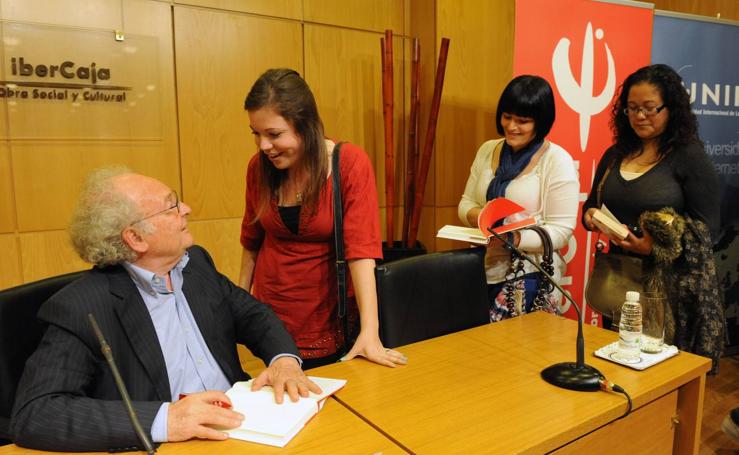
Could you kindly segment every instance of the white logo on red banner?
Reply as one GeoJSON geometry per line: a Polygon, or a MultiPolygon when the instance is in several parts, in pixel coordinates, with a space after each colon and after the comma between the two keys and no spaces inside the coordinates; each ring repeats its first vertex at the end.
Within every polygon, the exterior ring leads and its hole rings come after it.
{"type": "MultiPolygon", "coordinates": [[[[593,95],[594,64],[593,37],[592,24],[588,22],[586,28],[584,40],[579,85],[572,72],[569,57],[570,40],[565,37],[560,39],[552,55],[552,69],[556,86],[563,99],[571,109],[578,113],[579,117],[580,148],[584,153],[588,141],[591,117],[603,111],[609,104],[614,94],[616,86],[616,71],[613,57],[607,43],[604,43],[607,59],[607,78],[606,83],[601,93],[596,96],[593,95]]],[[[595,31],[595,36],[598,40],[602,40],[604,33],[600,28],[595,31]]]]}

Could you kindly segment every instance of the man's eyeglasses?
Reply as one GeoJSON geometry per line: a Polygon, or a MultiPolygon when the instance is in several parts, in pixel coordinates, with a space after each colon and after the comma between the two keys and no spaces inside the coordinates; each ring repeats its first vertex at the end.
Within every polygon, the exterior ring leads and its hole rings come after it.
{"type": "Polygon", "coordinates": [[[623,109],[624,114],[629,115],[637,116],[641,112],[647,117],[655,116],[667,106],[663,104],[657,108],[656,106],[648,107],[630,106],[623,109]]]}
{"type": "Polygon", "coordinates": [[[174,209],[177,209],[178,215],[180,211],[180,202],[176,191],[172,191],[171,196],[174,200],[174,204],[169,207],[137,220],[132,222],[129,226],[132,226],[140,222],[174,209]]]}

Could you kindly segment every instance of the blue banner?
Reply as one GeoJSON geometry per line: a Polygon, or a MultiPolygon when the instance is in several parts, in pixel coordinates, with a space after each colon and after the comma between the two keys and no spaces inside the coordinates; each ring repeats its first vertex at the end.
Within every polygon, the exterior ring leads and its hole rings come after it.
{"type": "Polygon", "coordinates": [[[718,276],[724,292],[730,344],[739,350],[739,239],[737,235],[739,228],[739,64],[738,54],[739,38],[739,26],[725,21],[705,20],[691,16],[658,13],[654,15],[653,28],[652,63],[667,63],[680,74],[690,95],[693,110],[698,119],[700,136],[721,180],[721,216],[722,234],[715,247],[718,276]]]}

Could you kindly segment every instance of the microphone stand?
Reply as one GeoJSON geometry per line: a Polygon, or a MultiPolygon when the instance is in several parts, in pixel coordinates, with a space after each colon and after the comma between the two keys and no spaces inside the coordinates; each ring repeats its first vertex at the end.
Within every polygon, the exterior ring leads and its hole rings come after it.
{"type": "Polygon", "coordinates": [[[534,260],[516,247],[490,226],[486,229],[510,250],[534,266],[546,280],[562,293],[564,297],[572,303],[578,313],[578,329],[576,343],[576,362],[565,362],[554,364],[542,370],[541,375],[543,379],[549,383],[558,387],[579,391],[597,391],[601,389],[601,381],[606,378],[594,367],[584,364],[584,342],[582,316],[580,308],[567,292],[534,260]]]}
{"type": "Polygon", "coordinates": [[[101,331],[93,314],[88,314],[89,321],[100,343],[102,352],[112,372],[116,384],[136,433],[144,448],[148,455],[153,455],[156,451],[153,446],[147,435],[144,431],[136,414],[132,402],[113,358],[111,349],[107,343],[101,331]]]}

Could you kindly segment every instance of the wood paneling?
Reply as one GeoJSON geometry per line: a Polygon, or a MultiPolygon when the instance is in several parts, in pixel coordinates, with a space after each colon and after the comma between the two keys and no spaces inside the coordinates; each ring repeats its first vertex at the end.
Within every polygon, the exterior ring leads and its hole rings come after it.
{"type": "MultiPolygon", "coordinates": [[[[26,22],[47,23],[66,26],[92,28],[101,28],[113,30],[121,28],[121,0],[0,0],[0,6],[2,13],[3,19],[26,22]]],[[[124,10],[126,5],[136,1],[140,2],[145,0],[126,0],[124,4],[124,10]]]]}
{"type": "Polygon", "coordinates": [[[512,75],[514,16],[514,1],[471,0],[463,2],[448,0],[437,0],[438,35],[451,38],[445,84],[437,132],[436,161],[436,206],[456,206],[463,191],[475,153],[482,142],[497,136],[494,117],[499,96],[512,75]]]}
{"type": "Polygon", "coordinates": [[[13,191],[10,155],[7,143],[3,141],[0,144],[0,232],[12,232],[16,229],[15,216],[14,195],[13,191]]]}
{"type": "Polygon", "coordinates": [[[23,279],[25,283],[52,276],[75,271],[88,269],[92,266],[87,264],[78,257],[69,240],[67,232],[63,230],[57,231],[35,232],[20,235],[20,243],[23,279]]]}
{"type": "MultiPolygon", "coordinates": [[[[435,226],[437,231],[443,226],[448,224],[460,226],[462,224],[457,215],[457,207],[456,205],[452,207],[437,207],[435,214],[435,226]]],[[[436,238],[435,243],[436,251],[440,251],[463,248],[471,245],[465,242],[436,238]]]]}
{"type": "MultiPolygon", "coordinates": [[[[84,141],[70,138],[10,138],[12,170],[16,202],[18,231],[24,232],[65,229],[84,176],[95,167],[114,164],[127,164],[135,170],[158,178],[180,190],[179,157],[177,149],[171,24],[170,7],[166,3],[140,0],[123,2],[123,13],[127,19],[126,32],[146,37],[147,43],[153,43],[148,51],[154,56],[150,62],[159,72],[152,74],[156,84],[147,79],[147,95],[156,98],[152,110],[157,112],[158,126],[153,137],[146,140],[132,139],[140,136],[136,115],[128,111],[128,106],[107,106],[106,116],[115,110],[116,122],[106,117],[106,124],[112,124],[118,129],[113,135],[95,133],[99,119],[93,118],[96,111],[89,111],[87,117],[73,117],[60,114],[51,119],[42,118],[50,113],[44,110],[35,115],[20,115],[12,120],[11,137],[14,131],[33,131],[40,117],[44,121],[71,130],[84,123],[93,139],[84,141]]],[[[9,11],[3,9],[3,14],[16,19],[44,21],[52,21],[79,33],[75,28],[82,19],[77,17],[78,12],[99,7],[102,13],[110,8],[110,2],[57,2],[68,9],[56,11],[56,2],[13,2],[9,11]]],[[[128,41],[119,44],[114,41],[111,32],[111,52],[124,52],[128,41]]],[[[84,24],[90,27],[97,27],[108,22],[95,22],[99,17],[91,13],[84,24]]],[[[116,4],[115,15],[120,18],[121,2],[111,2],[116,4]]],[[[106,47],[95,42],[95,49],[106,47]]],[[[38,110],[48,108],[39,104],[38,110]]]]}
{"type": "Polygon", "coordinates": [[[240,269],[242,248],[239,241],[241,221],[241,218],[234,218],[230,219],[225,219],[189,222],[188,226],[197,244],[202,245],[209,253],[213,259],[219,272],[225,275],[233,282],[238,282],[238,276],[240,269]]]}
{"type": "MultiPolygon", "coordinates": [[[[307,24],[305,28],[305,76],[314,93],[327,135],[338,140],[348,141],[358,145],[366,151],[374,165],[380,206],[385,206],[384,131],[382,112],[382,84],[379,34],[307,24]]],[[[405,131],[403,127],[405,114],[404,91],[403,41],[398,37],[393,37],[394,77],[395,189],[401,189],[405,144],[405,131]]],[[[396,201],[401,201],[402,192],[396,191],[396,201]]]]}
{"type": "Polygon", "coordinates": [[[175,6],[175,43],[177,59],[178,106],[179,110],[183,194],[193,209],[192,220],[237,217],[243,216],[246,165],[256,150],[248,125],[248,117],[243,108],[243,101],[250,87],[262,72],[272,67],[293,67],[302,73],[301,24],[280,20],[267,19],[175,6]]]}
{"type": "Polygon", "coordinates": [[[179,178],[176,149],[172,148],[163,150],[161,144],[131,143],[63,143],[29,142],[27,143],[13,143],[12,151],[19,231],[24,232],[57,229],[65,229],[75,206],[78,193],[87,174],[93,169],[112,164],[122,164],[131,167],[134,171],[160,179],[173,188],[179,188],[179,178]]]}
{"type": "Polygon", "coordinates": [[[305,21],[336,25],[351,28],[382,32],[386,29],[392,29],[395,34],[404,34],[404,22],[405,1],[395,0],[313,0],[304,2],[305,10],[305,21]]]}
{"type": "Polygon", "coordinates": [[[3,253],[3,258],[0,262],[0,289],[12,287],[23,283],[23,279],[20,264],[20,249],[19,251],[17,236],[13,234],[0,234],[0,249],[3,253]]]}
{"type": "Polygon", "coordinates": [[[719,14],[721,19],[726,19],[739,21],[739,1],[735,0],[651,0],[656,9],[693,14],[707,16],[714,18],[719,14]]]}
{"type": "Polygon", "coordinates": [[[216,9],[225,10],[237,11],[262,15],[295,19],[301,19],[302,15],[302,0],[175,0],[174,3],[187,5],[202,6],[216,9]]]}

